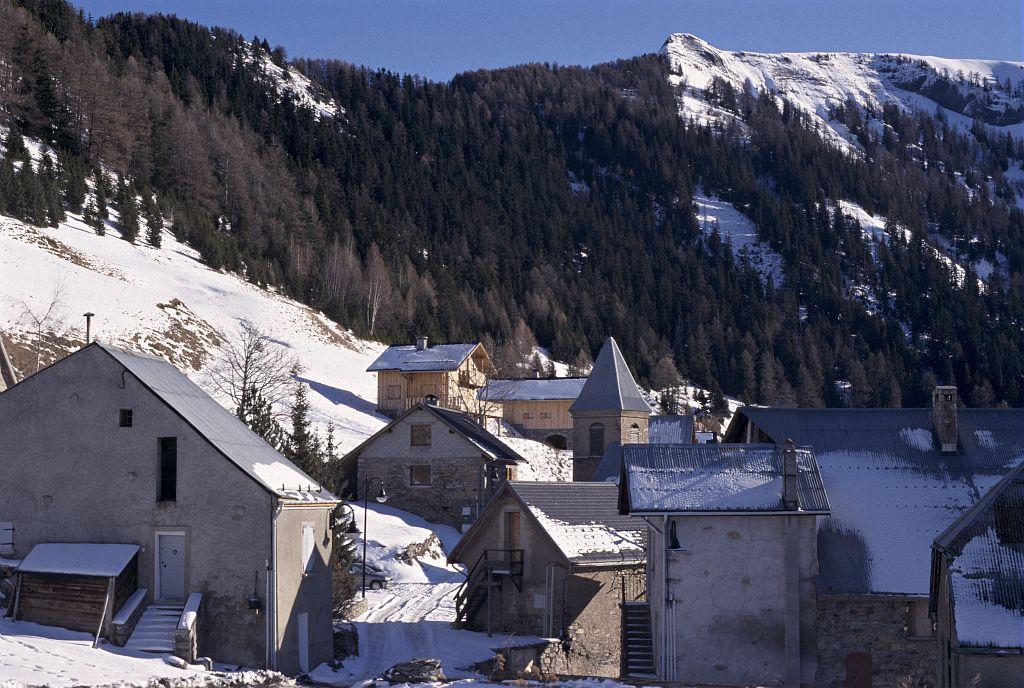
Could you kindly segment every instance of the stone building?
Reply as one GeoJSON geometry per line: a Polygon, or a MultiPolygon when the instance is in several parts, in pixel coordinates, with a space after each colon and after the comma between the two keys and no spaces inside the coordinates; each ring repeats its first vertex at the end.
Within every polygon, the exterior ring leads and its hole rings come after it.
{"type": "Polygon", "coordinates": [[[489,355],[480,343],[428,345],[428,337],[417,337],[415,345],[389,346],[366,370],[377,373],[378,400],[377,411],[392,418],[396,417],[421,403],[429,401],[441,407],[479,414],[478,390],[486,385],[487,378],[493,368],[489,355]]]}
{"type": "MultiPolygon", "coordinates": [[[[84,568],[67,573],[118,578],[116,605],[95,611],[112,640],[142,650],[208,655],[218,661],[295,673],[311,669],[333,657],[330,575],[327,566],[331,551],[330,515],[339,501],[287,460],[166,361],[94,342],[0,393],[0,485],[5,486],[0,504],[0,520],[12,534],[12,556],[25,559],[27,577],[50,574],[47,566],[63,558],[84,568]],[[96,559],[113,549],[132,554],[117,559],[115,567],[96,559]],[[185,650],[177,641],[175,626],[188,632],[185,650]]],[[[35,609],[24,611],[42,616],[80,611],[66,605],[49,606],[39,597],[35,609]]],[[[76,589],[55,584],[44,593],[70,601],[76,589]]]]}
{"type": "Polygon", "coordinates": [[[492,380],[478,394],[484,413],[489,416],[502,418],[525,437],[543,442],[556,449],[571,449],[573,442],[573,425],[569,409],[580,393],[587,378],[554,378],[550,379],[514,379],[492,380]]]}
{"type": "Polygon", "coordinates": [[[929,611],[931,542],[1024,458],[1024,409],[959,409],[954,388],[944,388],[936,394],[932,409],[797,409],[744,407],[737,411],[725,434],[725,442],[767,442],[779,444],[788,438],[814,449],[833,512],[818,523],[818,685],[825,687],[855,686],[896,687],[903,684],[935,686],[942,664],[940,647],[929,611]]]}
{"type": "Polygon", "coordinates": [[[343,468],[350,477],[350,489],[361,498],[367,479],[378,478],[386,485],[389,504],[435,522],[462,528],[470,524],[501,484],[515,476],[516,465],[524,461],[521,456],[498,438],[487,431],[468,414],[422,402],[408,410],[350,452],[343,460],[343,468]]]}
{"type": "Polygon", "coordinates": [[[474,630],[561,639],[559,653],[545,653],[545,670],[563,674],[616,677],[622,675],[626,664],[623,649],[624,618],[631,605],[644,599],[643,562],[643,523],[618,514],[616,485],[604,483],[510,482],[505,484],[453,550],[448,561],[467,566],[468,580],[456,597],[457,622],[474,630]]]}
{"type": "Polygon", "coordinates": [[[654,672],[659,680],[704,685],[781,685],[793,688],[813,684],[816,668],[816,521],[829,514],[829,505],[812,450],[791,445],[648,445],[623,445],[620,487],[621,511],[648,525],[647,570],[654,672]]]}
{"type": "Polygon", "coordinates": [[[938,683],[943,688],[1024,688],[1024,464],[1020,464],[991,489],[935,541],[932,554],[931,605],[936,623],[941,658],[938,683]]]}
{"type": "Polygon", "coordinates": [[[614,339],[609,336],[600,352],[589,375],[578,396],[569,409],[573,426],[573,439],[574,481],[591,481],[608,445],[615,443],[622,445],[647,442],[649,420],[652,410],[640,392],[614,339]]]}

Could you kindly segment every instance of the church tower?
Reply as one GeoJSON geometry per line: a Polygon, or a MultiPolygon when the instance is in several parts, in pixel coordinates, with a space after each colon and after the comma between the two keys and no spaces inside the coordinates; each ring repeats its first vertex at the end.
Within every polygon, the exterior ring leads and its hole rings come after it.
{"type": "Polygon", "coordinates": [[[606,341],[581,392],[569,410],[573,424],[573,481],[589,481],[609,444],[647,443],[648,439],[648,428],[651,409],[642,396],[615,340],[610,336],[606,341]]]}

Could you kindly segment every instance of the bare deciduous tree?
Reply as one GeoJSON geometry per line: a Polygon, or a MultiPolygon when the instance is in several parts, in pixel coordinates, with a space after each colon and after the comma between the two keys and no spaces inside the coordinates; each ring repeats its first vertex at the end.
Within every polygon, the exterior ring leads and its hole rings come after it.
{"type": "Polygon", "coordinates": [[[20,301],[21,311],[19,318],[19,322],[28,328],[31,333],[31,346],[34,359],[33,365],[36,372],[42,367],[42,355],[43,345],[46,338],[53,340],[62,339],[68,335],[69,329],[66,323],[65,314],[64,289],[62,283],[55,281],[50,298],[39,307],[34,308],[24,301],[20,301]]]}
{"type": "Polygon", "coordinates": [[[256,398],[270,405],[277,419],[286,415],[286,410],[282,408],[282,402],[291,395],[292,371],[298,369],[297,359],[288,353],[286,349],[272,340],[256,326],[243,320],[234,336],[225,337],[225,343],[219,356],[208,370],[207,374],[214,388],[233,402],[240,416],[244,416],[252,406],[256,398]]]}

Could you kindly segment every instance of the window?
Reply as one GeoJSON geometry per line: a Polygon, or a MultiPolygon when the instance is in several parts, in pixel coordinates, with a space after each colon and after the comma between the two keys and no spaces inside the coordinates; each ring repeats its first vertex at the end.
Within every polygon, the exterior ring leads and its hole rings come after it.
{"type": "Polygon", "coordinates": [[[526,420],[532,419],[532,414],[527,412],[523,412],[522,417],[525,421],[526,420]]]}
{"type": "Polygon", "coordinates": [[[410,441],[412,446],[431,446],[431,426],[422,424],[411,425],[411,430],[410,441]]]}
{"type": "Polygon", "coordinates": [[[176,438],[171,437],[167,438],[159,438],[159,470],[158,501],[176,501],[177,463],[177,453],[176,438]]]}
{"type": "Polygon", "coordinates": [[[593,423],[589,429],[589,434],[590,456],[602,456],[605,449],[605,430],[602,423],[593,423]]]}
{"type": "Polygon", "coordinates": [[[628,443],[633,444],[640,444],[640,429],[638,424],[635,423],[630,426],[628,433],[628,443]]]}
{"type": "Polygon", "coordinates": [[[133,409],[126,409],[122,408],[119,412],[119,427],[132,427],[133,423],[133,409]]]}
{"type": "Polygon", "coordinates": [[[544,419],[551,418],[550,413],[546,412],[541,412],[540,414],[540,418],[544,419]]]}
{"type": "Polygon", "coordinates": [[[401,398],[401,389],[400,385],[387,385],[387,399],[397,399],[401,398]]]}
{"type": "Polygon", "coordinates": [[[933,637],[934,634],[932,622],[929,613],[929,602],[926,598],[922,600],[912,600],[908,605],[908,623],[907,625],[908,635],[913,638],[926,638],[933,637]]]}
{"type": "Polygon", "coordinates": [[[506,466],[506,480],[516,480],[517,474],[517,470],[515,466],[506,466]]]}
{"type": "Polygon", "coordinates": [[[410,485],[415,486],[424,486],[431,485],[432,480],[431,471],[431,466],[427,464],[423,465],[410,465],[410,485]]]}
{"type": "Polygon", "coordinates": [[[315,528],[313,523],[303,523],[301,540],[302,552],[303,572],[307,574],[315,573],[315,528]]]}

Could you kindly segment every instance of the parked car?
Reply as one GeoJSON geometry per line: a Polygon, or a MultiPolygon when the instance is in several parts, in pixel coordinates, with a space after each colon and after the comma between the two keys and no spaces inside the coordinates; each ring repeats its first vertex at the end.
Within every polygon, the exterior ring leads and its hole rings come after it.
{"type": "MultiPolygon", "coordinates": [[[[383,589],[389,587],[392,581],[392,577],[388,575],[381,569],[372,565],[365,565],[366,579],[366,586],[370,589],[383,589]]],[[[364,567],[362,562],[357,561],[352,564],[349,571],[357,577],[357,582],[361,583],[364,567]]]]}

